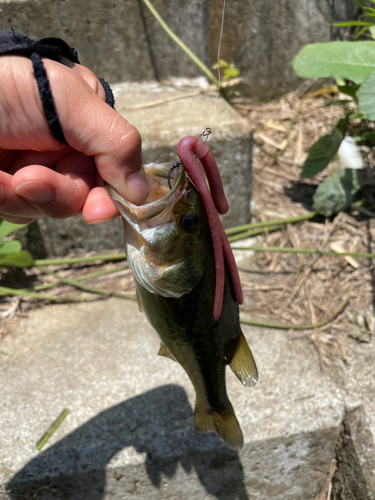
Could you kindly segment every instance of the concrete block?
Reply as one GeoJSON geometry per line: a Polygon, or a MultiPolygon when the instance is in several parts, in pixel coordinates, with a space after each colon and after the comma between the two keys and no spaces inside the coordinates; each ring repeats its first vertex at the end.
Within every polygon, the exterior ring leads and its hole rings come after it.
{"type": "Polygon", "coordinates": [[[54,306],[33,311],[1,345],[2,357],[0,383],[2,406],[0,413],[0,487],[4,499],[18,500],[18,495],[38,495],[40,499],[102,500],[132,498],[147,500],[154,498],[244,500],[256,496],[258,500],[296,500],[313,498],[320,491],[334,455],[342,413],[343,397],[332,377],[321,373],[313,349],[290,349],[284,332],[246,328],[245,333],[256,357],[261,379],[255,390],[247,390],[229,373],[227,382],[228,392],[245,435],[245,447],[239,452],[228,450],[216,435],[195,433],[193,426],[194,389],[178,363],[157,356],[159,342],[135,303],[112,299],[87,304],[54,306]],[[35,449],[35,443],[64,407],[71,412],[40,454],[35,449]],[[288,360],[281,354],[288,352],[288,360]]]}
{"type": "MultiPolygon", "coordinates": [[[[206,64],[210,65],[209,54],[209,45],[207,25],[207,0],[191,0],[187,2],[183,0],[155,0],[151,2],[163,19],[178,37],[189,47],[192,52],[206,64]]],[[[145,25],[158,81],[172,76],[185,77],[201,76],[202,72],[171,38],[164,31],[144,4],[140,2],[141,7],[144,14],[145,25]]]]}
{"type": "MultiPolygon", "coordinates": [[[[188,135],[199,136],[205,124],[210,122],[214,106],[214,95],[201,94],[198,87],[179,88],[171,85],[162,85],[155,82],[141,84],[131,83],[117,84],[113,86],[117,110],[140,131],[143,141],[143,157],[145,163],[153,162],[160,163],[171,161],[171,165],[177,161],[176,147],[181,138],[188,135]]],[[[250,127],[224,100],[219,99],[209,141],[209,145],[218,163],[222,176],[225,190],[230,206],[230,211],[223,219],[224,226],[232,226],[248,222],[250,217],[251,150],[250,127]]],[[[122,226],[119,220],[114,220],[98,225],[86,225],[78,215],[67,220],[45,219],[37,222],[38,228],[34,228],[26,238],[28,247],[36,252],[36,256],[51,255],[63,255],[74,249],[82,249],[86,251],[119,248],[123,247],[122,226]],[[42,242],[37,244],[40,234],[42,242]],[[38,253],[43,248],[43,254],[38,253]]]]}
{"type": "Polygon", "coordinates": [[[54,36],[62,38],[77,49],[81,63],[89,67],[94,73],[110,82],[153,80],[155,76],[142,16],[138,2],[134,0],[92,0],[88,1],[76,0],[29,0],[27,1],[0,1],[0,29],[12,29],[19,31],[32,38],[54,36]]]}
{"type": "MultiPolygon", "coordinates": [[[[155,20],[141,0],[1,0],[0,30],[13,28],[33,38],[60,36],[77,49],[82,62],[98,75],[112,82],[163,79],[175,76],[191,77],[201,74],[199,69],[168,36],[155,20]]],[[[352,0],[282,0],[276,3],[272,0],[227,0],[221,57],[239,68],[242,76],[249,79],[250,85],[243,90],[254,97],[269,98],[292,89],[299,83],[289,63],[300,48],[307,43],[332,40],[341,35],[339,29],[331,26],[334,21],[354,19],[357,7],[352,0]]],[[[216,62],[223,0],[153,0],[153,4],[172,29],[205,64],[209,66],[216,62]]]]}
{"type": "Polygon", "coordinates": [[[338,469],[335,475],[334,487],[334,491],[338,498],[342,500],[373,500],[375,497],[375,446],[373,437],[369,429],[369,421],[366,416],[366,412],[363,406],[358,407],[347,411],[342,424],[336,452],[338,465],[338,469]]]}
{"type": "MultiPolygon", "coordinates": [[[[349,341],[347,363],[338,363],[333,369],[322,371],[313,345],[300,341],[292,341],[281,331],[249,327],[242,328],[257,361],[260,376],[258,385],[250,390],[243,387],[228,369],[227,390],[245,437],[245,447],[239,452],[228,450],[216,435],[195,433],[193,426],[194,389],[181,367],[170,360],[156,356],[160,341],[134,302],[113,298],[103,301],[70,305],[54,305],[31,311],[1,343],[0,390],[2,396],[0,412],[0,500],[13,500],[34,495],[45,500],[68,498],[72,500],[117,500],[134,497],[144,500],[156,498],[238,500],[298,500],[315,498],[322,488],[334,457],[339,465],[334,487],[360,480],[369,489],[373,482],[375,412],[373,367],[375,359],[375,343],[365,344],[349,341]],[[35,450],[35,443],[65,407],[70,409],[69,415],[40,453],[35,450]],[[363,406],[363,410],[350,410],[363,406]]],[[[343,500],[354,498],[372,500],[371,496],[347,496],[343,500]]],[[[241,262],[241,269],[248,269],[246,260],[241,262]]]]}
{"type": "MultiPolygon", "coordinates": [[[[340,37],[341,33],[338,28],[332,27],[333,22],[355,19],[357,7],[352,0],[339,0],[333,2],[329,0],[283,0],[276,2],[272,0],[228,0],[227,5],[221,53],[223,59],[230,63],[234,63],[244,77],[249,80],[249,85],[243,86],[243,91],[255,98],[269,99],[282,94],[296,87],[302,81],[296,77],[290,62],[300,49],[308,43],[329,41],[340,37]]],[[[212,62],[216,60],[221,18],[222,0],[209,0],[210,57],[212,62]]]]}

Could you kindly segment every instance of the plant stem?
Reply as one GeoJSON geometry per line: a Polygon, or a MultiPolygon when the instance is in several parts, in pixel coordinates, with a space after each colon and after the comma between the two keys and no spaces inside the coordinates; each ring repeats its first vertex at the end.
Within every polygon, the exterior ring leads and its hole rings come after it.
{"type": "Polygon", "coordinates": [[[69,409],[64,409],[62,413],[59,416],[52,424],[50,427],[42,437],[36,444],[36,449],[39,451],[49,439],[65,419],[69,413],[69,409]]]}
{"type": "MultiPolygon", "coordinates": [[[[236,234],[232,236],[228,237],[228,241],[231,242],[258,235],[258,234],[262,234],[266,229],[266,227],[265,227],[257,229],[251,230],[236,234]]],[[[273,231],[278,230],[280,229],[280,225],[275,225],[273,226],[267,226],[267,231],[273,231]]]]}
{"type": "Polygon", "coordinates": [[[35,260],[34,264],[37,266],[58,265],[72,264],[81,263],[85,263],[97,261],[109,261],[126,260],[126,253],[121,253],[119,254],[114,254],[96,255],[85,257],[62,258],[48,259],[43,259],[35,260]]]}
{"type": "Polygon", "coordinates": [[[281,219],[275,219],[262,222],[252,223],[242,225],[227,229],[225,231],[228,236],[247,230],[252,229],[271,226],[276,225],[285,225],[285,224],[298,222],[311,219],[318,215],[318,212],[313,211],[306,214],[303,214],[298,216],[281,219]]]}
{"type": "Polygon", "coordinates": [[[224,98],[228,100],[223,89],[220,88],[220,84],[217,78],[213,74],[210,70],[187,46],[171,29],[156,10],[149,0],[143,0],[143,2],[160,25],[164,30],[172,39],[191,59],[201,70],[207,77],[211,81],[219,88],[224,98]]]}
{"type": "Polygon", "coordinates": [[[115,293],[108,290],[98,288],[85,285],[80,283],[75,280],[63,277],[54,272],[48,270],[42,266],[37,266],[40,271],[45,274],[50,275],[54,277],[62,283],[72,286],[87,292],[106,296],[110,296],[132,300],[137,300],[134,296],[129,295],[120,293],[115,293]]]}
{"type": "MultiPolygon", "coordinates": [[[[86,274],[75,278],[75,281],[79,282],[104,275],[111,274],[120,271],[124,270],[124,266],[117,266],[117,267],[110,269],[95,272],[86,274]]],[[[41,285],[37,285],[32,288],[33,291],[42,291],[47,290],[53,288],[57,286],[56,283],[48,283],[41,285]]],[[[27,289],[23,289],[26,290],[27,292],[27,289]]]]}
{"type": "Polygon", "coordinates": [[[81,296],[67,297],[63,297],[50,295],[46,295],[35,292],[28,291],[20,289],[15,289],[4,287],[0,287],[0,296],[18,296],[38,299],[39,300],[45,300],[59,303],[74,302],[87,302],[92,301],[98,299],[95,297],[85,297],[81,296]]]}
{"type": "Polygon", "coordinates": [[[292,329],[293,330],[308,330],[313,329],[320,328],[326,325],[331,322],[343,311],[349,300],[353,287],[353,285],[351,285],[345,297],[342,302],[338,305],[334,311],[333,315],[329,318],[315,324],[296,325],[292,324],[284,324],[264,321],[250,320],[243,318],[239,319],[241,323],[250,325],[286,330],[292,329]]]}
{"type": "Polygon", "coordinates": [[[257,246],[241,247],[237,247],[233,246],[231,250],[249,250],[257,252],[269,252],[284,253],[307,254],[317,254],[325,256],[336,256],[334,257],[343,256],[348,256],[360,258],[368,258],[373,259],[375,258],[375,254],[371,253],[361,253],[345,252],[325,251],[321,251],[318,249],[300,249],[280,247],[263,247],[257,246]]]}

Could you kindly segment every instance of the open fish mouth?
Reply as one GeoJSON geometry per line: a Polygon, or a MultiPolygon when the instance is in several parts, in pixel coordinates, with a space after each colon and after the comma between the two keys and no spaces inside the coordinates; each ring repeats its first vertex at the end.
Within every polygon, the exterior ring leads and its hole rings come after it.
{"type": "Polygon", "coordinates": [[[191,274],[184,273],[184,264],[187,258],[182,253],[171,257],[170,246],[172,242],[167,243],[175,225],[176,214],[174,213],[176,204],[186,195],[187,187],[189,182],[182,165],[173,169],[170,163],[157,164],[153,163],[143,166],[149,186],[149,196],[143,205],[137,206],[126,200],[117,193],[115,189],[108,185],[106,187],[116,207],[122,215],[125,232],[126,252],[130,268],[136,281],[150,292],[166,297],[172,297],[176,298],[191,290],[196,281],[191,274]]]}
{"type": "MultiPolygon", "coordinates": [[[[184,170],[182,166],[171,170],[172,166],[170,163],[163,163],[159,164],[151,163],[143,166],[147,181],[149,185],[149,194],[144,204],[137,206],[121,197],[113,187],[107,184],[106,187],[116,207],[124,218],[131,224],[137,224],[148,221],[160,215],[168,208],[172,206],[182,197],[188,181],[184,170]],[[170,188],[168,183],[169,173],[172,187],[170,188]]],[[[161,219],[158,223],[163,223],[161,219]]]]}

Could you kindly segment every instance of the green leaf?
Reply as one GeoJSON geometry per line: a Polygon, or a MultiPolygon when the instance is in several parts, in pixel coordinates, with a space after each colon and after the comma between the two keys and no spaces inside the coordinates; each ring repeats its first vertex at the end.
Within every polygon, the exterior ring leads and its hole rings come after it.
{"type": "Polygon", "coordinates": [[[371,41],[363,41],[355,42],[340,41],[336,42],[319,43],[306,45],[293,59],[292,64],[297,75],[304,78],[327,77],[333,77],[339,81],[344,78],[352,81],[358,84],[362,83],[365,79],[375,68],[375,44],[371,41]]]}
{"type": "MultiPolygon", "coordinates": [[[[370,7],[365,6],[367,7],[362,7],[363,14],[366,16],[373,17],[375,14],[375,9],[370,7]]],[[[359,16],[362,17],[364,16],[359,16]]]]}
{"type": "Polygon", "coordinates": [[[17,253],[21,251],[21,244],[18,240],[14,240],[12,241],[5,241],[0,247],[0,254],[11,253],[17,253]]]}
{"type": "Polygon", "coordinates": [[[309,178],[321,172],[332,160],[336,154],[343,139],[343,134],[338,128],[334,128],[331,133],[321,137],[310,147],[308,156],[304,164],[300,177],[303,178],[309,178]]]}
{"type": "MultiPolygon", "coordinates": [[[[371,30],[371,27],[363,27],[354,35],[353,39],[356,40],[364,34],[367,30],[371,30]]],[[[369,38],[372,38],[371,34],[367,34],[365,35],[369,38]]]]}
{"type": "Polygon", "coordinates": [[[371,142],[370,143],[374,144],[375,142],[375,131],[371,132],[369,132],[359,131],[359,135],[353,138],[358,142],[361,141],[371,142]]]}
{"type": "Polygon", "coordinates": [[[354,194],[361,188],[357,176],[359,171],[351,169],[343,169],[336,172],[325,179],[318,187],[313,197],[313,209],[317,211],[326,217],[330,217],[332,215],[350,207],[352,203],[354,194]]]}
{"type": "Polygon", "coordinates": [[[230,66],[225,60],[221,59],[219,59],[219,62],[214,64],[213,64],[211,68],[213,69],[226,68],[230,66]]]}
{"type": "Polygon", "coordinates": [[[371,35],[374,39],[375,37],[375,26],[373,26],[369,28],[369,29],[371,33],[371,35]]]}
{"type": "Polygon", "coordinates": [[[224,81],[227,81],[231,79],[231,78],[235,78],[239,75],[240,71],[236,68],[231,66],[224,70],[223,77],[224,81]]]}
{"type": "Polygon", "coordinates": [[[349,122],[349,115],[347,112],[344,117],[340,118],[336,123],[334,127],[336,129],[340,131],[343,137],[344,137],[347,131],[348,126],[349,122]]]}
{"type": "Polygon", "coordinates": [[[333,23],[333,26],[339,27],[358,26],[364,26],[368,27],[373,25],[373,23],[372,22],[364,21],[347,21],[345,22],[333,23]]]}
{"type": "Polygon", "coordinates": [[[33,266],[34,260],[30,253],[26,251],[22,251],[18,253],[0,254],[0,267],[19,267],[23,268],[33,266]]]}
{"type": "Polygon", "coordinates": [[[2,220],[0,224],[0,236],[4,237],[7,236],[13,232],[23,228],[27,226],[27,224],[23,224],[19,225],[20,224],[15,224],[2,220]]]}
{"type": "Polygon", "coordinates": [[[359,87],[359,85],[353,85],[355,86],[349,85],[345,85],[341,86],[338,86],[338,91],[341,93],[343,93],[350,96],[354,98],[356,98],[356,93],[359,87]]]}
{"type": "Polygon", "coordinates": [[[373,71],[366,79],[362,84],[357,92],[358,101],[361,109],[368,119],[375,120],[375,71],[373,71]]]}
{"type": "Polygon", "coordinates": [[[367,7],[367,1],[365,0],[354,0],[354,1],[358,6],[362,8],[362,9],[367,7]]]}

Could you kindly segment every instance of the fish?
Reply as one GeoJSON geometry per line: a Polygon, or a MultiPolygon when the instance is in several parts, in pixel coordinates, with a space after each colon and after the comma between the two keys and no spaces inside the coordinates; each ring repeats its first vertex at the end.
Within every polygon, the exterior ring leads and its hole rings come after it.
{"type": "Polygon", "coordinates": [[[243,385],[251,387],[257,383],[258,373],[252,353],[241,330],[239,316],[239,305],[242,301],[242,291],[234,257],[219,217],[229,209],[217,165],[207,145],[200,139],[191,136],[183,138],[176,149],[180,159],[171,169],[171,164],[148,164],[143,167],[149,184],[149,195],[144,205],[136,206],[123,198],[110,186],[106,186],[113,201],[121,214],[124,228],[126,254],[135,282],[139,307],[159,335],[161,342],[159,354],[178,362],[189,376],[196,393],[194,416],[195,429],[199,432],[215,432],[231,449],[240,449],[243,445],[243,434],[226,390],[225,371],[228,364],[243,385]]]}

